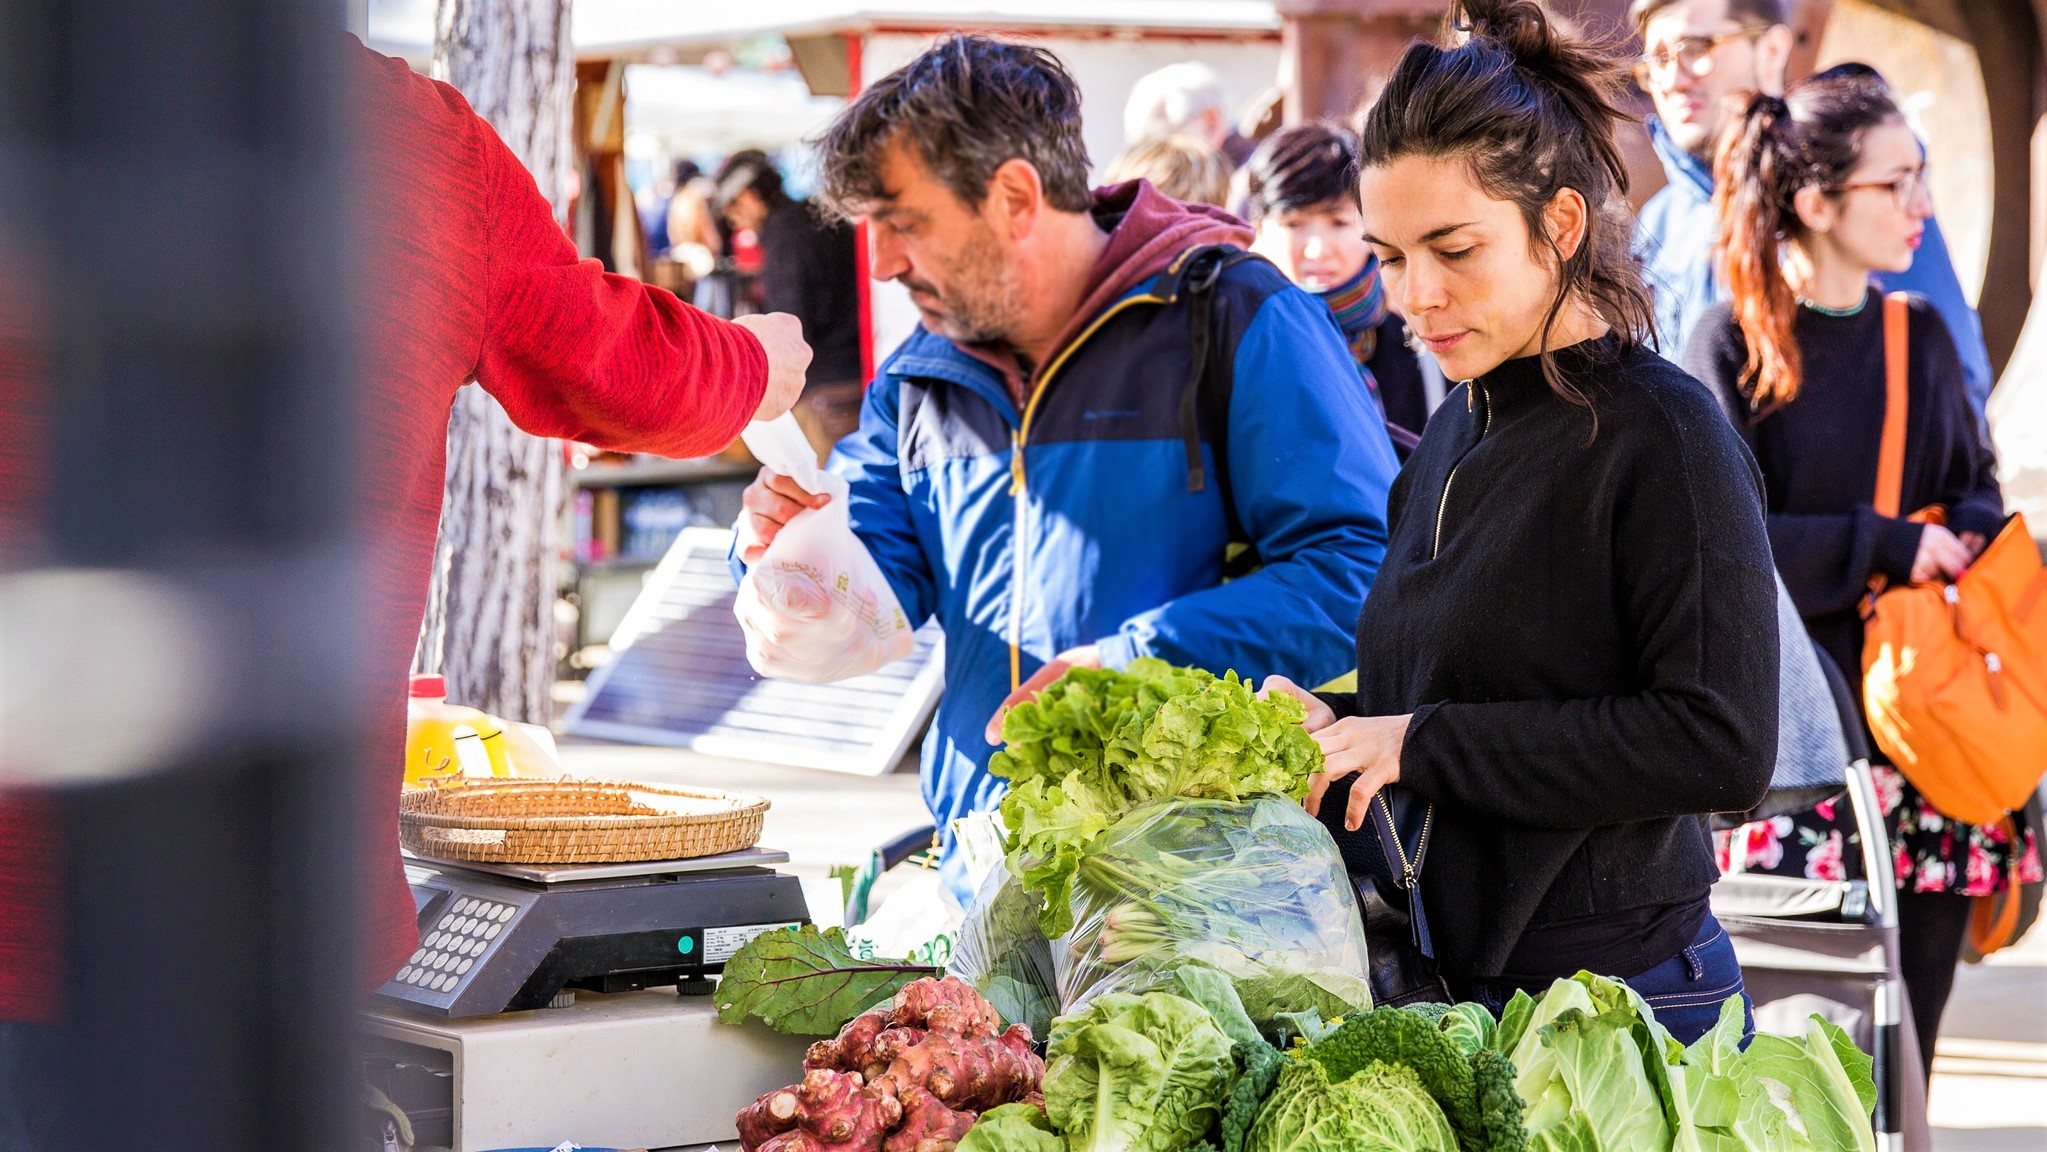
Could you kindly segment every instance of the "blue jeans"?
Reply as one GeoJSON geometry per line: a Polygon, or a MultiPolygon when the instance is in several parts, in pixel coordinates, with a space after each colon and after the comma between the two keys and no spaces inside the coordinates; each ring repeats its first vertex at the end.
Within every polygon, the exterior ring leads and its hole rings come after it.
{"type": "MultiPolygon", "coordinates": [[[[1730,939],[1715,918],[1708,912],[1693,942],[1668,960],[1623,981],[1649,1004],[1656,1018],[1676,1039],[1688,1046],[1716,1025],[1721,1006],[1729,997],[1740,996],[1743,1008],[1743,1047],[1754,1034],[1753,1006],[1744,990],[1742,974],[1730,939]]],[[[1476,982],[1466,994],[1497,1016],[1516,990],[1515,985],[1498,982],[1476,982]]]]}
{"type": "Polygon", "coordinates": [[[1665,962],[1624,981],[1651,1006],[1656,1018],[1679,1042],[1689,1045],[1716,1025],[1722,1004],[1731,997],[1741,997],[1743,1009],[1743,1046],[1754,1034],[1753,1006],[1745,992],[1742,975],[1730,938],[1709,912],[1692,944],[1665,962]]]}

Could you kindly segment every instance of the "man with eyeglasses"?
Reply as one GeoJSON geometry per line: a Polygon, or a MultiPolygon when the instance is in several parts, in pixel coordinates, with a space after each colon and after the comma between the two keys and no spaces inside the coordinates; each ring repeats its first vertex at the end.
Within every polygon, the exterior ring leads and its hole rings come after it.
{"type": "MultiPolygon", "coordinates": [[[[1712,162],[1722,125],[1738,113],[1750,93],[1782,94],[1795,37],[1788,23],[1788,0],[1633,0],[1629,15],[1645,46],[1634,76],[1656,106],[1647,126],[1669,181],[1640,212],[1636,242],[1655,296],[1658,343],[1664,356],[1679,362],[1694,325],[1707,308],[1727,297],[1712,265],[1717,223],[1712,203],[1712,162]]],[[[1961,289],[1936,221],[1929,218],[1922,245],[1909,271],[1878,277],[1885,291],[1911,291],[1926,296],[1946,321],[1962,359],[1972,405],[1980,425],[1993,380],[1979,319],[1961,289]]],[[[1838,66],[1881,83],[1873,69],[1853,64],[1838,66]]]]}

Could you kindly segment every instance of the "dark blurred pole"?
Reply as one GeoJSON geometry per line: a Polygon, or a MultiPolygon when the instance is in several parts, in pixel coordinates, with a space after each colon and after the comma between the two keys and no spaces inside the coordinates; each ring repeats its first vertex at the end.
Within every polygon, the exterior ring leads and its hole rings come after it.
{"type": "MultiPolygon", "coordinates": [[[[362,775],[357,724],[358,553],[350,547],[348,251],[342,206],[345,97],[331,75],[347,6],[340,0],[0,0],[0,231],[27,260],[0,273],[22,278],[48,328],[46,562],[54,568],[116,570],[170,591],[204,630],[183,671],[228,705],[189,717],[203,737],[125,781],[64,789],[64,1020],[41,1067],[60,1095],[63,1135],[53,1149],[307,1152],[338,1147],[357,1110],[349,1067],[349,1008],[356,1000],[355,792],[362,775]]],[[[113,726],[127,722],[129,700],[84,698],[113,726]]]]}

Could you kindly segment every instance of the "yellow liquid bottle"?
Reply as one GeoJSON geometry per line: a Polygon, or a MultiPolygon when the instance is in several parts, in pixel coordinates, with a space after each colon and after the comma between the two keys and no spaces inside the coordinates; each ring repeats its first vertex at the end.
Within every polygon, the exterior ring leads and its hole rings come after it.
{"type": "Polygon", "coordinates": [[[506,750],[505,727],[500,721],[476,709],[447,703],[445,679],[437,675],[413,675],[410,680],[404,788],[426,788],[458,776],[510,777],[511,773],[506,750]]]}

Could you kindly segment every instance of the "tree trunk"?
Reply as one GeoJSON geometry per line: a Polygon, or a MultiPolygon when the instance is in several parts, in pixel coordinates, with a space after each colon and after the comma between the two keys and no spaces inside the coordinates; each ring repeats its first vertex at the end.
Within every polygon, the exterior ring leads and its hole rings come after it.
{"type": "MultiPolygon", "coordinates": [[[[555,532],[563,509],[564,471],[561,446],[519,431],[495,401],[473,384],[459,391],[450,416],[446,484],[434,574],[415,667],[447,676],[450,698],[510,720],[545,724],[550,718],[554,667],[553,610],[557,594],[555,532]]],[[[528,168],[560,217],[564,215],[574,83],[569,0],[437,0],[434,73],[458,88],[528,168]]]]}

